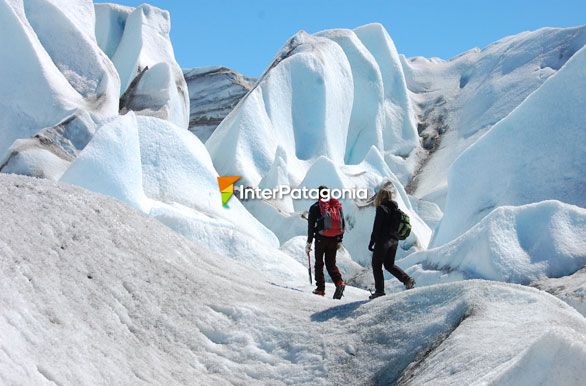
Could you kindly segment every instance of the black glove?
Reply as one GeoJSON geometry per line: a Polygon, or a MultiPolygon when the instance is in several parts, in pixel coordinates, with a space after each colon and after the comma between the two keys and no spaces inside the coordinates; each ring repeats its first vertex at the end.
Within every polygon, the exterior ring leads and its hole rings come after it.
{"type": "Polygon", "coordinates": [[[374,241],[371,240],[369,244],[368,249],[370,251],[374,251],[374,241]]]}

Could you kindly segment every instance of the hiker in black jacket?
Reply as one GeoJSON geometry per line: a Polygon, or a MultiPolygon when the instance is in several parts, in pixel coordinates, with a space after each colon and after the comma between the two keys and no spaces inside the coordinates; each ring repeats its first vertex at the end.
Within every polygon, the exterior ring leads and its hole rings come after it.
{"type": "Polygon", "coordinates": [[[384,286],[384,278],[383,267],[403,283],[407,289],[412,289],[415,283],[413,279],[399,267],[395,263],[395,255],[397,250],[399,237],[397,233],[401,219],[401,213],[396,202],[392,200],[392,191],[385,189],[381,189],[377,194],[374,202],[376,209],[375,219],[368,249],[373,252],[372,259],[372,266],[375,284],[375,291],[370,297],[370,299],[385,295],[384,286]]]}
{"type": "Polygon", "coordinates": [[[328,188],[324,186],[319,186],[319,192],[320,200],[314,203],[309,209],[308,222],[308,233],[305,251],[309,255],[314,238],[315,240],[315,263],[314,267],[315,273],[316,289],[312,292],[317,295],[324,296],[325,294],[324,259],[328,273],[336,287],[333,297],[335,299],[340,299],[343,295],[345,284],[336,263],[337,250],[341,247],[345,224],[341,203],[336,199],[332,198],[328,200],[324,199],[324,193],[328,193],[328,188]]]}

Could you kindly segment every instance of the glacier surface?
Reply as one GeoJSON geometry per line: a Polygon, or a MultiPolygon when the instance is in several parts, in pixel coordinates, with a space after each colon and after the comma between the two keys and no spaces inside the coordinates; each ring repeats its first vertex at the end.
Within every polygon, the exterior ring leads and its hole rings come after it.
{"type": "Polygon", "coordinates": [[[0,177],[0,218],[7,229],[0,237],[0,325],[4,337],[0,345],[0,382],[5,383],[163,383],[189,383],[196,379],[204,384],[269,383],[304,384],[359,383],[444,384],[481,382],[503,384],[508,380],[529,379],[528,383],[550,382],[554,373],[556,384],[576,384],[585,376],[583,364],[586,359],[586,321],[578,312],[549,294],[527,287],[478,281],[423,288],[365,303],[365,291],[349,288],[343,302],[317,298],[306,289],[285,288],[275,284],[255,270],[208,250],[204,245],[193,243],[139,212],[111,198],[46,180],[4,175],[0,177]]]}
{"type": "Polygon", "coordinates": [[[0,172],[0,330],[0,383],[170,383],[249,384],[260,383],[313,384],[578,384],[585,378],[586,326],[584,315],[586,249],[585,154],[580,141],[585,128],[586,28],[546,28],[505,38],[481,50],[474,49],[449,60],[402,57],[382,24],[297,34],[287,41],[259,79],[252,80],[220,66],[181,70],[174,57],[169,12],[145,4],[135,8],[80,0],[0,0],[0,172]],[[228,209],[221,204],[217,175],[240,175],[242,184],[271,189],[281,185],[296,187],[367,188],[368,199],[343,199],[347,231],[337,259],[348,286],[342,301],[331,300],[333,285],[328,282],[324,299],[311,294],[304,249],[308,200],[230,200],[228,209]],[[375,213],[371,198],[380,187],[392,185],[399,207],[411,216],[412,235],[400,243],[396,262],[417,280],[416,289],[407,291],[387,273],[386,298],[365,302],[372,284],[368,243],[375,213]]]}

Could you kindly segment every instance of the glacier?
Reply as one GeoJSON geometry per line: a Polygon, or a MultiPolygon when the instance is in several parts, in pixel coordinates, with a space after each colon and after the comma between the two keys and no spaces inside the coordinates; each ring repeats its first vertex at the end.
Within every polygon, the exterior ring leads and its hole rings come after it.
{"type": "Polygon", "coordinates": [[[97,125],[87,111],[79,109],[56,125],[44,128],[37,132],[33,137],[18,139],[10,146],[5,155],[0,161],[0,172],[21,174],[36,177],[57,180],[61,177],[72,161],[89,142],[95,133],[97,125]]]}
{"type": "Polygon", "coordinates": [[[573,307],[577,310],[584,316],[586,316],[586,289],[584,285],[586,281],[586,267],[570,275],[558,278],[545,278],[531,283],[531,286],[545,291],[554,295],[573,307]]]}
{"type": "Polygon", "coordinates": [[[75,7],[65,7],[63,1],[45,0],[26,2],[3,0],[0,4],[0,49],[3,53],[0,65],[0,89],[5,90],[0,98],[0,112],[3,118],[0,124],[0,158],[4,155],[15,140],[29,138],[41,129],[59,124],[78,109],[88,111],[96,122],[118,113],[118,91],[120,80],[115,68],[98,46],[93,30],[94,16],[93,4],[90,0],[75,2],[75,7]],[[76,47],[76,55],[70,55],[70,47],[76,47]],[[55,34],[61,39],[54,39],[55,34]]]}
{"type": "Polygon", "coordinates": [[[120,84],[121,108],[135,111],[140,114],[155,116],[172,122],[181,127],[188,128],[189,116],[189,97],[186,83],[181,69],[175,60],[173,48],[169,38],[170,26],[170,16],[167,11],[145,4],[133,8],[104,3],[95,4],[97,18],[95,35],[99,38],[100,47],[108,54],[120,75],[120,84]]]}
{"type": "Polygon", "coordinates": [[[418,129],[425,145],[432,153],[414,177],[410,189],[416,197],[435,202],[443,208],[446,198],[450,166],[462,152],[472,145],[495,125],[509,114],[533,92],[562,67],[586,42],[586,26],[571,28],[545,28],[504,38],[483,49],[472,49],[447,61],[435,58],[429,59],[421,57],[407,58],[401,57],[408,88],[419,119],[418,129]]]}
{"type": "Polygon", "coordinates": [[[217,196],[217,174],[203,144],[191,133],[167,121],[154,117],[138,116],[130,112],[114,119],[100,128],[91,141],[80,153],[61,177],[61,182],[80,186],[92,191],[113,197],[155,218],[190,239],[207,245],[210,249],[246,263],[283,280],[297,280],[304,275],[303,269],[290,257],[279,252],[269,253],[270,248],[275,249],[279,244],[276,236],[248,212],[237,199],[232,200],[229,210],[223,207],[217,196]]]}
{"type": "Polygon", "coordinates": [[[586,249],[585,154],[580,141],[585,127],[586,27],[547,28],[506,37],[482,49],[473,49],[448,60],[403,56],[383,26],[376,23],[355,28],[296,33],[285,43],[257,80],[221,66],[181,68],[176,60],[170,36],[172,14],[147,4],[134,7],[77,0],[0,0],[0,203],[0,330],[0,383],[132,383],[287,384],[579,384],[585,376],[583,363],[586,358],[585,284],[586,249]],[[294,187],[366,188],[369,198],[342,200],[347,228],[337,261],[348,286],[341,302],[329,298],[335,286],[328,281],[324,299],[311,294],[305,246],[309,200],[280,199],[242,200],[234,197],[223,207],[216,177],[238,174],[238,184],[269,189],[282,185],[294,187]],[[373,196],[382,187],[391,188],[399,207],[411,217],[412,234],[399,244],[396,263],[416,279],[416,288],[408,291],[386,272],[386,297],[366,302],[373,281],[368,246],[374,215],[373,196]]]}
{"type": "Polygon", "coordinates": [[[114,119],[101,127],[90,142],[72,163],[61,177],[59,181],[80,186],[92,191],[115,197],[126,203],[144,211],[149,211],[150,204],[143,190],[143,179],[141,166],[139,138],[135,113],[130,113],[114,119]]]}
{"type": "Polygon", "coordinates": [[[296,170],[303,170],[305,162],[322,155],[327,156],[337,162],[343,162],[347,128],[353,96],[350,66],[341,48],[329,39],[315,37],[302,32],[293,37],[282,49],[268,71],[258,81],[254,88],[222,122],[206,142],[206,146],[219,173],[226,175],[240,175],[244,184],[257,185],[271,167],[277,146],[281,146],[287,155],[292,180],[298,182],[304,177],[296,170]],[[233,157],[226,157],[228,151],[233,157]],[[321,55],[314,55],[317,50],[321,55]]]}
{"type": "MultiPolygon", "coordinates": [[[[574,273],[586,265],[586,209],[552,200],[539,202],[521,206],[500,206],[459,237],[454,240],[439,247],[413,253],[401,261],[401,265],[413,270],[415,276],[429,276],[429,270],[448,271],[453,275],[460,271],[464,277],[485,279],[524,284],[528,284],[549,277],[563,277],[574,273]]],[[[423,278],[419,284],[429,284],[434,282],[423,278]]]]}
{"type": "Polygon", "coordinates": [[[74,383],[79,384],[152,382],[186,384],[194,381],[217,384],[244,383],[330,384],[343,382],[419,384],[432,381],[439,384],[477,382],[481,373],[485,383],[528,377],[532,381],[550,380],[553,373],[558,384],[574,384],[585,376],[583,363],[586,358],[586,319],[571,307],[543,291],[515,285],[477,281],[417,289],[379,301],[365,302],[365,291],[350,288],[342,302],[275,285],[257,271],[193,243],[136,210],[112,198],[48,180],[2,175],[0,179],[0,217],[6,229],[1,239],[0,324],[4,336],[0,344],[0,382],[5,383],[74,383]],[[529,373],[524,370],[537,366],[542,371],[529,373]],[[333,339],[337,344],[329,346],[323,338],[333,339]]]}
{"type": "Polygon", "coordinates": [[[125,7],[112,4],[94,4],[88,0],[69,2],[50,0],[23,2],[6,0],[2,2],[2,37],[1,43],[6,53],[13,52],[17,55],[4,55],[0,68],[1,88],[10,92],[0,98],[0,110],[4,118],[0,125],[0,171],[17,173],[57,180],[90,139],[96,129],[121,113],[135,110],[137,114],[160,117],[187,129],[189,118],[189,97],[184,77],[175,60],[169,37],[170,21],[168,12],[146,5],[136,8],[125,7]],[[71,46],[76,48],[75,54],[71,54],[71,46]],[[27,84],[36,85],[30,89],[27,84]]]}
{"type": "Polygon", "coordinates": [[[419,144],[406,84],[401,68],[401,64],[391,39],[381,25],[375,24],[358,28],[356,32],[349,30],[324,31],[313,36],[301,31],[286,43],[254,87],[222,122],[205,143],[220,173],[241,175],[245,183],[257,185],[270,168],[277,146],[284,149],[291,164],[291,179],[293,186],[301,181],[312,160],[325,156],[337,164],[357,164],[366,156],[371,146],[375,146],[399,166],[394,172],[405,181],[406,171],[413,169],[415,162],[413,155],[419,144]],[[238,162],[223,157],[223,149],[231,149],[238,162]],[[310,85],[313,91],[309,96],[304,92],[310,85]],[[394,69],[399,69],[400,75],[395,75],[394,69]],[[361,35],[370,49],[360,40],[361,35]]]}
{"type": "Polygon", "coordinates": [[[183,70],[189,93],[190,107],[189,130],[204,142],[208,139],[216,128],[237,104],[254,86],[256,79],[247,77],[228,68],[220,66],[208,66],[191,68],[183,70]]]}
{"type": "Polygon", "coordinates": [[[586,208],[586,181],[583,177],[583,172],[586,168],[586,162],[583,156],[583,148],[576,139],[581,137],[585,127],[586,111],[583,107],[586,100],[584,70],[586,63],[586,49],[581,49],[554,75],[549,78],[542,86],[524,100],[518,107],[461,155],[450,168],[448,195],[443,218],[434,237],[433,245],[440,245],[449,241],[478,221],[496,207],[507,205],[520,205],[550,199],[554,199],[586,208]],[[483,174],[479,176],[475,166],[482,165],[483,174]]]}
{"type": "MultiPolygon", "coordinates": [[[[239,175],[244,185],[261,186],[274,189],[277,183],[298,187],[316,187],[322,184],[335,188],[368,187],[373,191],[378,188],[384,178],[392,180],[395,188],[401,190],[417,164],[421,150],[414,121],[414,115],[400,61],[393,42],[380,24],[372,24],[353,30],[332,30],[310,35],[302,31],[293,36],[283,47],[251,90],[246,94],[206,141],[206,146],[219,173],[223,175],[239,175]],[[374,157],[378,169],[370,172],[366,164],[374,157]],[[279,179],[267,180],[283,162],[279,179]],[[352,178],[366,173],[372,173],[371,177],[352,178]]],[[[307,202],[298,201],[293,209],[277,202],[252,202],[244,204],[252,214],[276,233],[280,241],[284,242],[303,231],[303,224],[300,214],[309,206],[307,202]]],[[[364,255],[362,246],[354,241],[368,238],[371,211],[359,215],[356,203],[345,201],[346,213],[359,223],[348,231],[348,249],[353,256],[364,255]]],[[[408,252],[413,244],[425,248],[429,242],[431,230],[410,208],[409,199],[404,195],[405,208],[415,220],[416,236],[403,249],[408,252]]]]}

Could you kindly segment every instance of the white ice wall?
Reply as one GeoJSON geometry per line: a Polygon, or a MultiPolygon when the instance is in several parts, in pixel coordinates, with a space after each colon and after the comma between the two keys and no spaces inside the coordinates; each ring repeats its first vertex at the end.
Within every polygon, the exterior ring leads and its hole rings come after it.
{"type": "Polygon", "coordinates": [[[586,48],[581,48],[556,74],[551,77],[508,116],[500,122],[458,158],[450,169],[447,201],[443,218],[433,239],[433,245],[438,246],[447,243],[470,228],[496,207],[506,205],[520,205],[550,199],[554,199],[586,208],[586,179],[584,175],[586,168],[586,154],[581,140],[586,126],[586,80],[584,69],[586,65],[586,48]]]}
{"type": "Polygon", "coordinates": [[[93,33],[94,15],[91,1],[67,2],[67,7],[62,1],[37,0],[24,2],[13,0],[1,0],[0,5],[0,89],[4,91],[0,98],[0,113],[2,117],[0,124],[0,158],[16,139],[29,137],[41,129],[59,123],[77,109],[87,110],[96,121],[118,114],[118,98],[119,78],[115,68],[98,46],[93,33]]]}
{"type": "Polygon", "coordinates": [[[121,84],[119,92],[121,96],[126,92],[133,81],[139,73],[149,67],[144,76],[144,85],[141,80],[137,83],[140,88],[139,95],[143,100],[140,106],[136,108],[138,114],[153,115],[170,121],[181,127],[187,128],[189,120],[189,97],[186,83],[181,70],[175,59],[174,52],[169,36],[171,25],[171,20],[169,12],[146,4],[133,8],[122,7],[112,4],[95,4],[98,16],[95,35],[99,38],[100,46],[108,54],[120,75],[121,84]],[[156,65],[160,70],[152,70],[156,65]],[[169,74],[162,71],[163,67],[169,74]]]}

